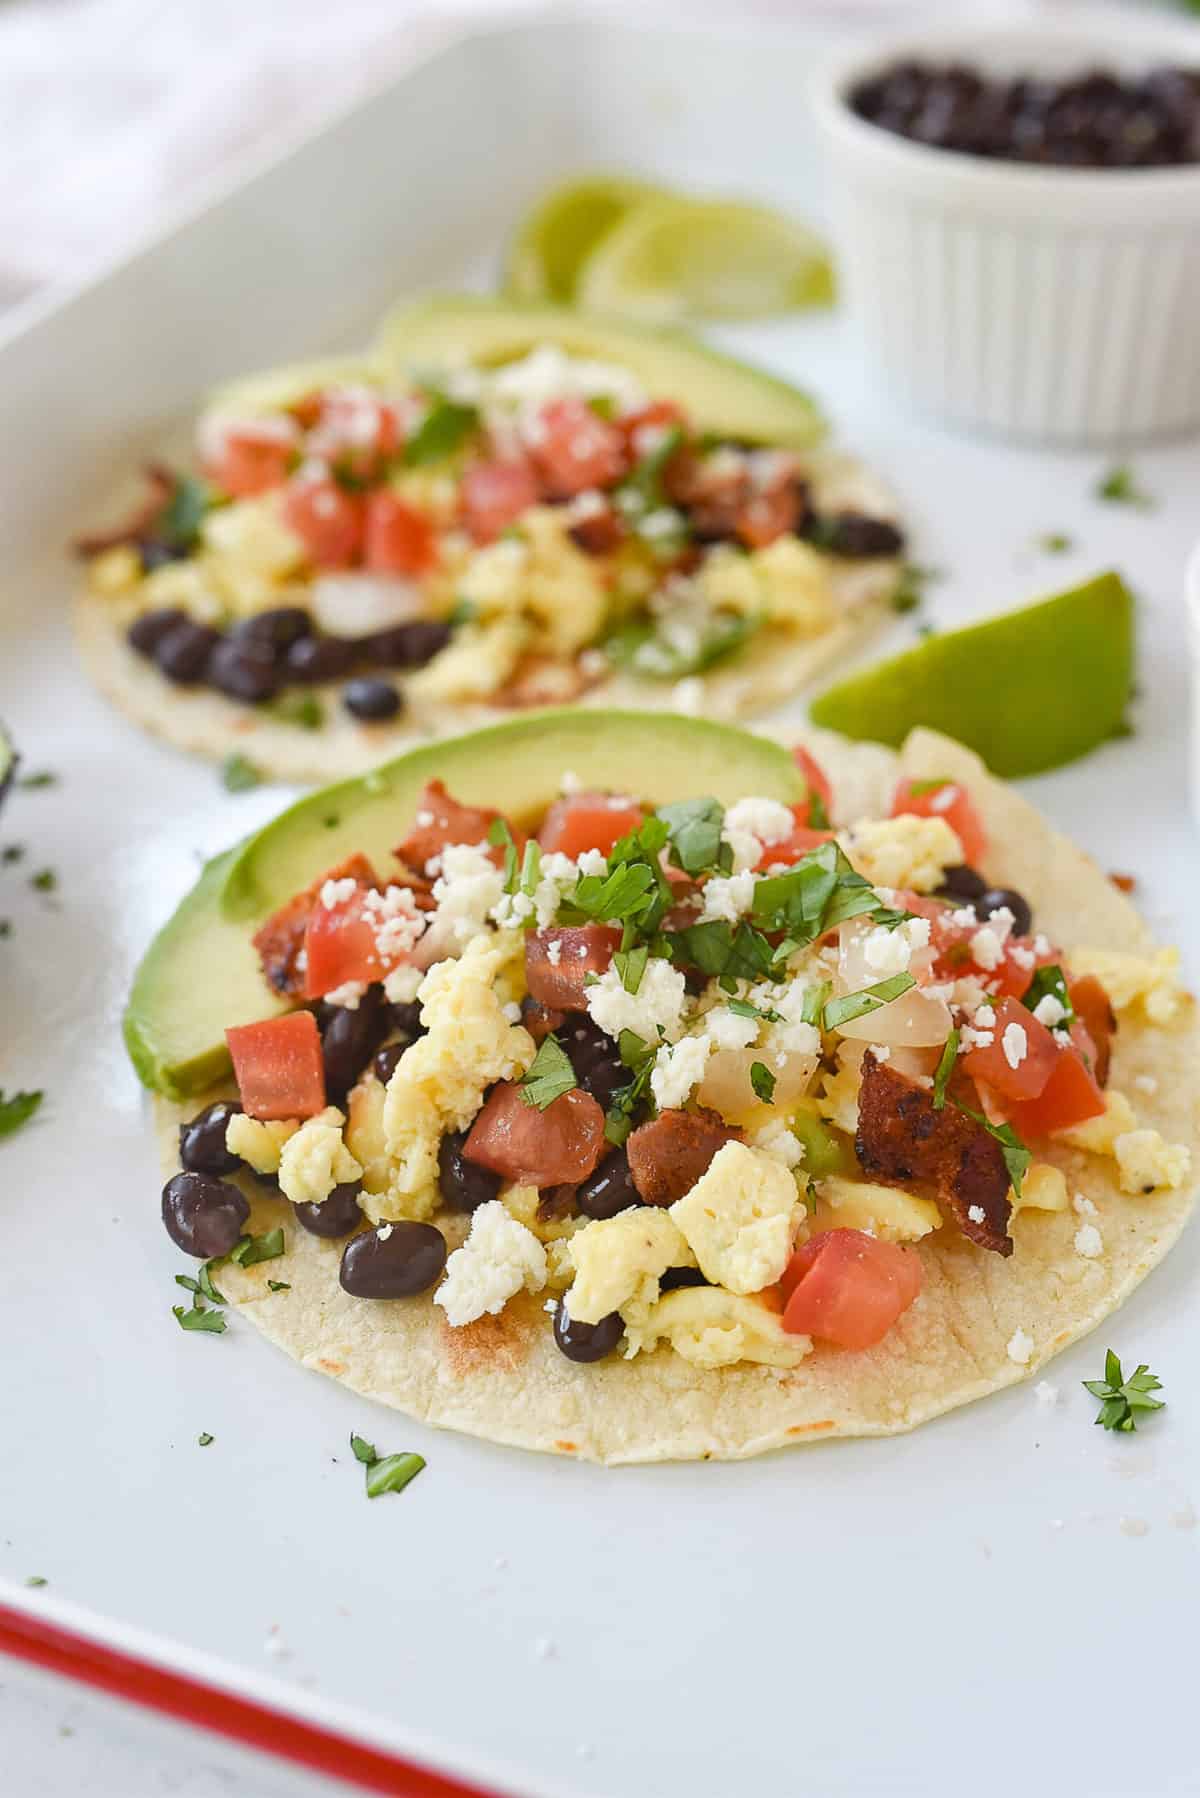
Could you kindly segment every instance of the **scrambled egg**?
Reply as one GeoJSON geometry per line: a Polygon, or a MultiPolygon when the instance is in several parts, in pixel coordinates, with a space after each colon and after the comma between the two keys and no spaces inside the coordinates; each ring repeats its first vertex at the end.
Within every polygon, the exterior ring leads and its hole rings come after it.
{"type": "Polygon", "coordinates": [[[964,855],[960,840],[944,818],[903,814],[892,819],[859,821],[840,841],[856,870],[875,886],[907,889],[920,893],[930,892],[942,884],[945,868],[963,863],[964,855]]]}
{"type": "Polygon", "coordinates": [[[386,1191],[390,1176],[390,1161],[384,1124],[385,1088],[373,1075],[360,1081],[350,1093],[348,1103],[348,1120],[344,1133],[347,1146],[362,1166],[364,1188],[370,1195],[386,1191]]]}
{"type": "Polygon", "coordinates": [[[270,582],[281,582],[301,568],[306,559],[305,543],[290,530],[281,515],[279,494],[274,493],[261,497],[238,500],[207,512],[201,527],[202,556],[214,570],[227,570],[234,579],[255,576],[270,582]]]}
{"type": "Polygon", "coordinates": [[[619,1310],[628,1324],[641,1324],[659,1295],[659,1278],[670,1267],[696,1264],[684,1236],[666,1210],[645,1206],[628,1209],[609,1219],[593,1221],[571,1239],[570,1250],[576,1276],[566,1301],[573,1320],[593,1325],[619,1310]]]}
{"type": "Polygon", "coordinates": [[[1066,1179],[1061,1170],[1050,1163],[1035,1162],[1029,1167],[1022,1180],[1022,1189],[1020,1197],[1010,1188],[1008,1196],[1014,1214],[1022,1210],[1063,1211],[1068,1208],[1069,1199],[1066,1179]]]}
{"type": "Polygon", "coordinates": [[[363,1169],[345,1145],[342,1135],[343,1113],[331,1107],[315,1117],[308,1120],[284,1143],[279,1160],[279,1184],[284,1196],[294,1204],[323,1202],[336,1186],[357,1181],[363,1169]]]}
{"type": "Polygon", "coordinates": [[[212,624],[222,622],[226,607],[199,561],[181,560],[166,564],[147,575],[136,591],[136,607],[148,611],[172,608],[184,609],[194,621],[212,624]]]}
{"type": "Polygon", "coordinates": [[[1056,1138],[1076,1147],[1096,1154],[1114,1156],[1116,1137],[1136,1129],[1136,1118],[1131,1104],[1127,1097],[1118,1090],[1110,1088],[1105,1095],[1105,1111],[1099,1116],[1072,1127],[1054,1133],[1056,1138]]]}
{"type": "Polygon", "coordinates": [[[461,1327],[485,1314],[497,1314],[512,1296],[523,1289],[537,1294],[546,1284],[546,1253],[541,1243],[496,1199],[481,1205],[473,1214],[467,1241],[448,1258],[445,1279],[434,1295],[434,1303],[442,1307],[451,1326],[461,1327]]]}
{"type": "Polygon", "coordinates": [[[531,636],[527,622],[518,615],[493,619],[487,625],[467,624],[457,631],[449,645],[410,678],[410,691],[423,703],[451,703],[489,698],[509,680],[531,636]]]}
{"type": "Polygon", "coordinates": [[[861,1084],[861,1056],[852,1050],[853,1059],[839,1052],[837,1072],[825,1074],[817,1101],[818,1114],[824,1119],[831,1122],[851,1138],[856,1134],[858,1126],[858,1103],[861,1084]]]}
{"type": "Polygon", "coordinates": [[[570,657],[600,634],[608,613],[608,591],[600,566],[572,542],[561,508],[534,507],[522,514],[518,536],[506,537],[474,553],[458,579],[460,597],[473,606],[484,623],[501,614],[531,620],[536,630],[531,647],[559,657],[570,657]]]}
{"type": "Polygon", "coordinates": [[[810,546],[786,535],[765,548],[747,555],[728,545],[720,545],[709,553],[696,578],[702,596],[710,608],[753,617],[762,616],[768,621],[808,636],[828,629],[834,618],[828,563],[810,546]]]}
{"type": "Polygon", "coordinates": [[[1159,949],[1150,956],[1140,956],[1118,951],[1081,947],[1070,951],[1067,959],[1074,975],[1094,974],[1104,987],[1115,1011],[1120,1012],[1130,1008],[1140,1001],[1146,1017],[1152,1024],[1165,1025],[1175,1018],[1186,996],[1178,980],[1179,955],[1176,949],[1159,949]]]}
{"type": "Polygon", "coordinates": [[[226,1133],[226,1146],[229,1152],[238,1156],[256,1172],[264,1176],[276,1174],[279,1170],[282,1148],[300,1129],[299,1120],[260,1121],[241,1113],[235,1113],[228,1121],[226,1133]]]}
{"type": "Polygon", "coordinates": [[[786,1267],[802,1209],[793,1175],[775,1158],[733,1140],[721,1147],[703,1176],[688,1193],[669,1208],[669,1214],[690,1246],[706,1279],[737,1295],[757,1292],[778,1280],[786,1267]]]}
{"type": "Polygon", "coordinates": [[[817,1182],[818,1202],[811,1226],[817,1231],[840,1227],[862,1230],[891,1243],[918,1240],[941,1226],[943,1220],[936,1204],[902,1189],[830,1174],[817,1182]]]}
{"type": "Polygon", "coordinates": [[[114,598],[126,594],[138,585],[143,573],[141,558],[133,548],[127,545],[118,545],[92,558],[88,565],[87,577],[90,590],[103,598],[114,598]]]}
{"type": "Polygon", "coordinates": [[[501,1201],[512,1216],[544,1244],[565,1240],[575,1234],[586,1225],[587,1219],[577,1216],[544,1219],[538,1217],[539,1191],[534,1185],[510,1185],[500,1195],[501,1201]]]}
{"type": "Polygon", "coordinates": [[[787,1369],[796,1366],[812,1350],[810,1337],[784,1331],[779,1315],[755,1298],[733,1294],[713,1286],[672,1290],[657,1301],[640,1324],[627,1327],[627,1354],[652,1350],[662,1340],[685,1359],[702,1368],[723,1368],[744,1360],[787,1369]]]}
{"type": "Polygon", "coordinates": [[[1191,1153],[1185,1145],[1167,1143],[1156,1129],[1142,1128],[1123,1133],[1116,1138],[1114,1149],[1122,1191],[1133,1193],[1148,1193],[1158,1189],[1179,1187],[1188,1176],[1191,1164],[1191,1153]]]}
{"type": "Polygon", "coordinates": [[[502,931],[470,941],[460,959],[440,962],[429,971],[418,992],[426,1034],[404,1052],[387,1088],[382,1121],[391,1165],[387,1191],[371,1194],[368,1210],[373,1219],[429,1218],[438,1203],[437,1160],[442,1133],[464,1129],[479,1112],[485,1090],[496,1081],[517,1078],[533,1062],[536,1046],[525,1028],[510,1023],[494,985],[524,953],[524,935],[518,931],[502,931]]]}

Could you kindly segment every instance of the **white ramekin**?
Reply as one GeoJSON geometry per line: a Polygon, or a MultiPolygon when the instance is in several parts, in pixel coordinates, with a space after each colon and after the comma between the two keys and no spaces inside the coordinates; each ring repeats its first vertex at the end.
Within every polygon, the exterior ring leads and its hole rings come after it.
{"type": "Polygon", "coordinates": [[[1200,825],[1200,543],[1196,544],[1188,563],[1185,578],[1186,625],[1191,662],[1191,716],[1189,774],[1192,809],[1198,825],[1200,825]]]}
{"type": "Polygon", "coordinates": [[[831,210],[845,295],[870,373],[915,409],[965,427],[1032,440],[1086,445],[1179,433],[1200,423],[1200,165],[1164,170],[1100,171],[1031,167],[922,146],[857,118],[844,99],[854,83],[901,58],[962,61],[997,76],[1026,72],[1056,77],[1102,65],[1130,74],[1164,64],[1200,67],[1200,25],[1073,7],[1066,15],[1015,26],[948,26],[862,43],[827,62],[813,83],[815,110],[832,177],[831,210]]]}

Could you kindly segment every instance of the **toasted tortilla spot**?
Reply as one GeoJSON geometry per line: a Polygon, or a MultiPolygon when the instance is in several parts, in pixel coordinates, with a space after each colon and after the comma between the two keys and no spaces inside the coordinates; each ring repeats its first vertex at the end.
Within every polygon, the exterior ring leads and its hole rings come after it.
{"type": "Polygon", "coordinates": [[[439,1337],[444,1363],[454,1377],[464,1379],[487,1370],[509,1373],[515,1371],[526,1357],[530,1342],[530,1331],[527,1323],[511,1307],[496,1316],[485,1315],[464,1326],[454,1327],[443,1319],[439,1327],[439,1337]]]}

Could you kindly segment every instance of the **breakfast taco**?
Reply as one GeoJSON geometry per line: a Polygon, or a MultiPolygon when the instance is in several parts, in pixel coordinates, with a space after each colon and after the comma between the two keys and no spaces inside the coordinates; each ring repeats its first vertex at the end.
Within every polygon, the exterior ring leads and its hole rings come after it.
{"type": "Polygon", "coordinates": [[[420,750],[304,800],[207,869],[145,957],[127,1010],[126,1042],[156,1100],[168,1170],[161,1214],[173,1244],[202,1263],[186,1328],[219,1329],[235,1310],[306,1366],[420,1418],[506,1443],[611,1462],[749,1455],[790,1441],[899,1431],[1027,1376],[1116,1308],[1176,1240],[1192,1204],[1197,1030],[1172,950],[1156,947],[1127,898],[1032,809],[951,740],[918,730],[897,754],[828,737],[793,751],[737,728],[663,714],[564,712],[515,722],[420,750]]]}
{"type": "Polygon", "coordinates": [[[265,774],[304,781],[362,771],[401,746],[543,706],[632,704],[736,718],[787,698],[881,618],[901,579],[903,540],[891,495],[855,460],[820,446],[825,427],[811,399],[779,379],[680,336],[543,308],[461,299],[429,302],[389,321],[370,357],[287,368],[220,392],[200,417],[189,471],[153,463],[148,486],[120,525],[78,541],[89,571],[76,608],[77,638],[89,675],[130,717],[178,746],[220,759],[238,749],[265,774]]]}

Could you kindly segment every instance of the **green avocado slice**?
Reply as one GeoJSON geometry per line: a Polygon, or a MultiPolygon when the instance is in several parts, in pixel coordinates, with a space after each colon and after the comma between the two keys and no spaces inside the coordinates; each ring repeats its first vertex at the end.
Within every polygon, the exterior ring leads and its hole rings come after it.
{"type": "Polygon", "coordinates": [[[1062,766],[1124,731],[1134,667],[1134,599],[1118,574],[1109,571],[1080,586],[974,626],[937,635],[826,690],[810,707],[812,722],[855,739],[867,739],[898,747],[914,726],[927,726],[962,742],[981,756],[992,772],[1006,778],[1023,777],[1062,766]]]}
{"type": "Polygon", "coordinates": [[[383,322],[375,348],[376,359],[396,372],[417,372],[465,363],[491,368],[523,357],[542,344],[556,345],[569,354],[618,364],[641,378],[655,399],[673,399],[686,408],[698,429],[739,441],[806,448],[818,443],[825,433],[825,420],[811,396],[764,370],[731,357],[677,331],[623,322],[549,304],[519,304],[504,300],[470,295],[437,297],[395,310],[383,322]]]}
{"type": "Polygon", "coordinates": [[[427,780],[438,778],[463,803],[494,806],[519,824],[532,821],[558,796],[564,771],[575,773],[584,789],[631,793],[656,803],[709,794],[728,804],[747,794],[794,802],[801,798],[802,780],[787,749],[735,727],[669,714],[567,710],[523,718],[410,752],[368,774],[306,796],[254,836],[207,864],[196,886],[153,941],[135,977],[123,1025],[128,1052],[143,1083],[175,1099],[202,1091],[228,1070],[224,1029],[275,1014],[287,1007],[272,997],[261,975],[250,937],[266,918],[330,867],[356,851],[364,854],[384,873],[413,818],[427,780]]]}
{"type": "Polygon", "coordinates": [[[1,806],[11,787],[19,758],[6,727],[0,723],[0,804],[1,806]]]}

